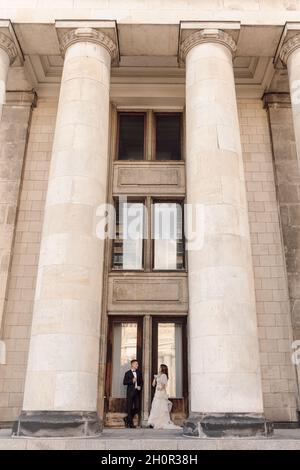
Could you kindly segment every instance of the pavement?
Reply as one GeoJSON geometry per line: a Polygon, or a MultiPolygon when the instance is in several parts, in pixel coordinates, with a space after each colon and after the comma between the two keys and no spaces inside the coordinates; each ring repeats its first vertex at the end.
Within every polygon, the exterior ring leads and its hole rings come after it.
{"type": "Polygon", "coordinates": [[[45,438],[11,437],[11,429],[0,429],[0,450],[300,450],[300,428],[296,429],[276,429],[272,437],[234,438],[192,438],[183,436],[181,431],[175,430],[131,429],[117,429],[105,428],[101,436],[96,438],[45,438]]]}

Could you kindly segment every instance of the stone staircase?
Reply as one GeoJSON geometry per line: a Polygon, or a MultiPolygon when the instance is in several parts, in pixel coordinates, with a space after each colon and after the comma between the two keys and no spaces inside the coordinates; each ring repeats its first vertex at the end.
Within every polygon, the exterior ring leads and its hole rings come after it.
{"type": "Polygon", "coordinates": [[[300,429],[275,429],[273,437],[263,438],[191,438],[183,437],[180,431],[174,430],[167,430],[155,431],[151,429],[112,429],[105,428],[101,436],[97,438],[14,438],[10,437],[10,429],[0,430],[0,450],[114,450],[209,450],[300,450],[300,429]]]}

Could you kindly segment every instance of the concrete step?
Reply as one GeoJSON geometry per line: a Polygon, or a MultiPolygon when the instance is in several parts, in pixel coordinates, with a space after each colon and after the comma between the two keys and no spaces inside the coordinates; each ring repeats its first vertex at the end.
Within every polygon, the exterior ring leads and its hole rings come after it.
{"type": "Polygon", "coordinates": [[[300,450],[300,429],[277,429],[272,437],[264,438],[190,438],[182,436],[181,431],[173,430],[161,430],[157,431],[150,429],[109,429],[105,428],[100,438],[15,438],[10,437],[10,430],[0,430],[0,450],[101,450],[217,450],[300,450]]]}

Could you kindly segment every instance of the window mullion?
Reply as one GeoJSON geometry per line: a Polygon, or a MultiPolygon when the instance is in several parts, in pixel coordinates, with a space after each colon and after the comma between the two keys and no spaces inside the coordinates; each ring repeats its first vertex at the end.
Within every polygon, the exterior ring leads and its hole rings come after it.
{"type": "Polygon", "coordinates": [[[144,261],[145,265],[145,271],[149,273],[152,269],[152,249],[151,228],[151,197],[147,196],[145,200],[145,208],[146,212],[145,217],[147,217],[146,230],[146,237],[144,242],[145,252],[145,257],[144,261]]]}
{"type": "Polygon", "coordinates": [[[147,129],[145,133],[146,142],[145,146],[146,150],[146,154],[145,159],[148,161],[153,160],[153,114],[152,110],[148,110],[147,113],[147,121],[146,119],[147,125],[147,129]]]}

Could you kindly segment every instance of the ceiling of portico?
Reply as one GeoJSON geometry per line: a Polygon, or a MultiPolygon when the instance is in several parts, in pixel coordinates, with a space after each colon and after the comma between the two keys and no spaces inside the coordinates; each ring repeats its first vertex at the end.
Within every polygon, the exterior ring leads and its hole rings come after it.
{"type": "MultiPolygon", "coordinates": [[[[159,81],[165,83],[184,83],[184,69],[180,68],[177,59],[179,41],[191,33],[197,24],[190,22],[178,25],[159,24],[161,25],[117,24],[107,26],[108,34],[118,42],[120,58],[119,65],[112,67],[112,83],[143,83],[159,81]]],[[[286,70],[275,70],[273,60],[283,32],[283,26],[266,26],[262,25],[250,26],[233,26],[232,34],[237,42],[237,49],[234,61],[234,71],[237,88],[241,96],[261,97],[264,92],[272,87],[272,91],[284,91],[288,88],[286,70]]],[[[59,28],[56,24],[14,24],[13,28],[25,58],[25,72],[28,80],[36,90],[41,85],[59,84],[61,79],[63,60],[60,53],[59,38],[66,29],[68,22],[60,22],[59,28]]],[[[9,83],[14,87],[11,68],[9,83]]]]}

